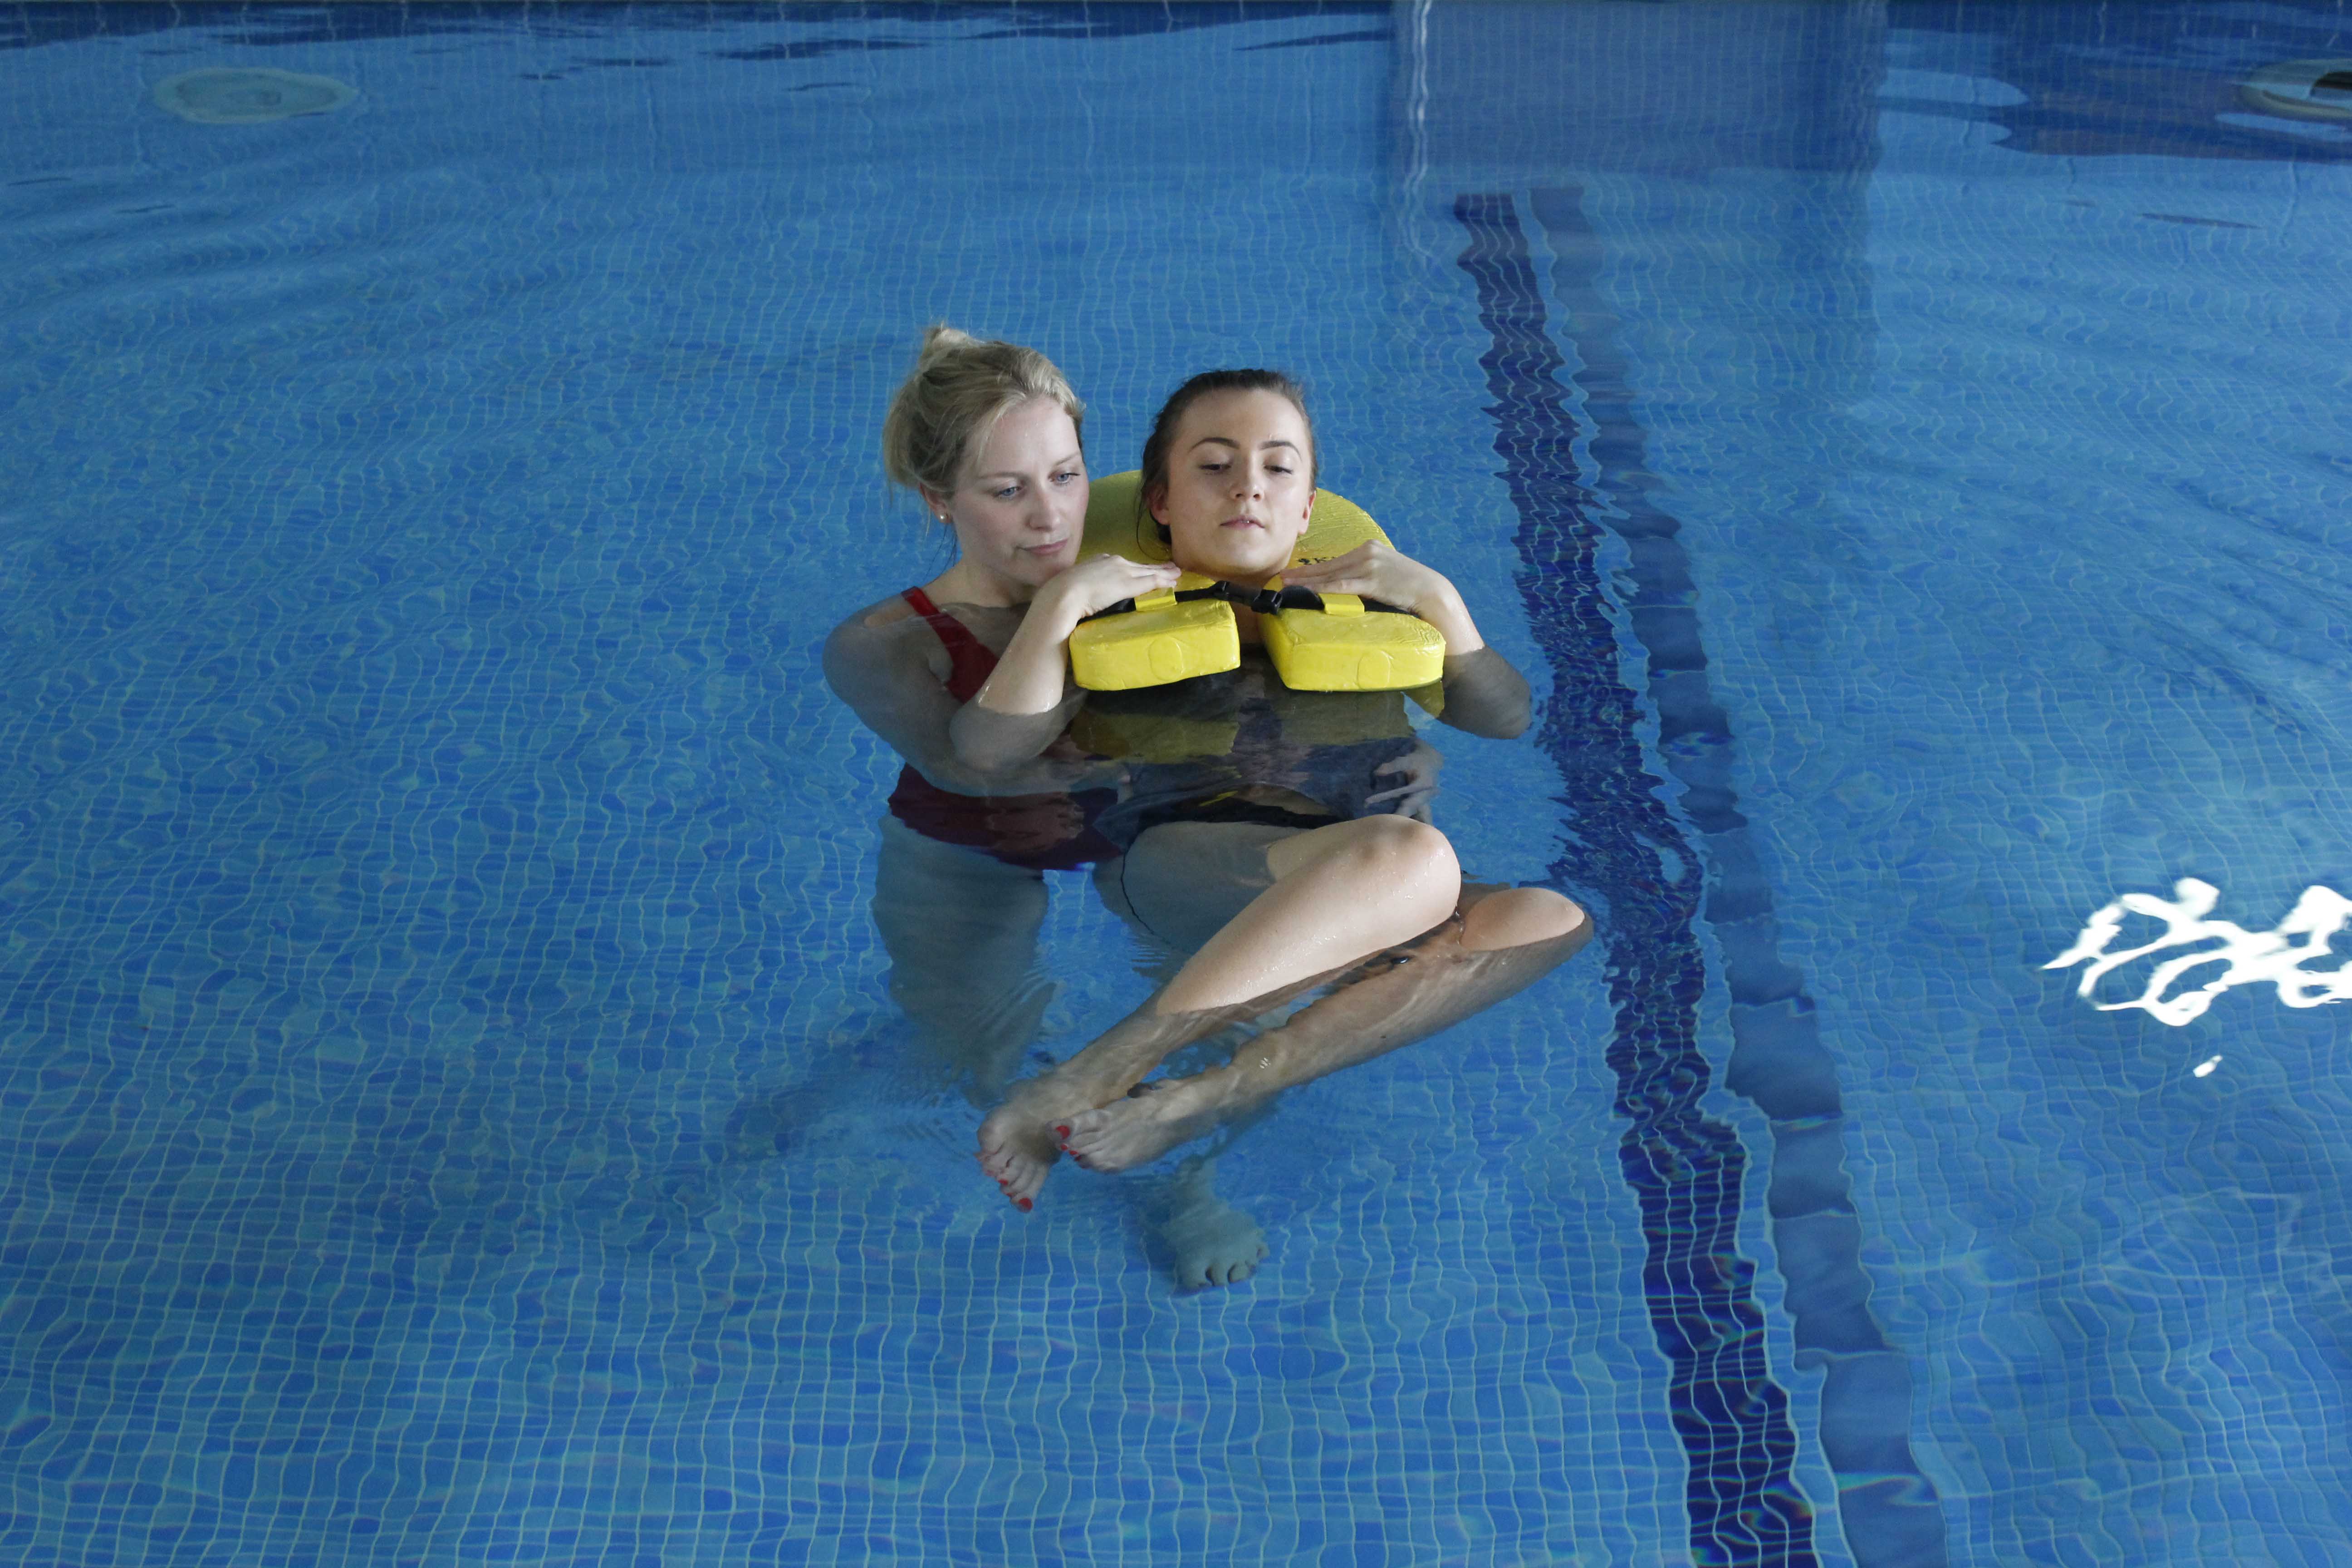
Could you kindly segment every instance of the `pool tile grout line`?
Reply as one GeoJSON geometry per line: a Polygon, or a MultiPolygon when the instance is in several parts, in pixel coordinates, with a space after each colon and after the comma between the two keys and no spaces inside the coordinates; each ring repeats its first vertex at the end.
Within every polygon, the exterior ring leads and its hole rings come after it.
{"type": "Polygon", "coordinates": [[[1620,1144],[1621,1166],[1641,1205],[1647,1256],[1643,1276],[1653,1330],[1671,1365],[1669,1414],[1691,1465],[1685,1492],[1696,1563],[1801,1568],[1815,1564],[1811,1510],[1790,1474],[1797,1446],[1785,1391],[1770,1379],[1751,1265],[1736,1252],[1745,1153],[1735,1131],[1698,1109],[1712,1076],[1696,1041],[1696,1007],[1706,980],[1695,927],[1702,888],[1698,861],[1661,798],[1664,784],[1649,772],[1635,731],[1640,704],[1613,674],[1617,645],[1594,562],[1600,537],[1572,452],[1578,426],[1563,401],[1565,363],[1547,334],[1541,292],[1512,196],[1463,194],[1453,208],[1468,238],[1458,263],[1476,285],[1496,450],[1519,521],[1520,583],[1534,635],[1552,663],[1556,685],[1539,738],[1561,769],[1569,852],[1552,868],[1551,880],[1601,895],[1608,983],[1617,1022],[1607,1061],[1618,1079],[1617,1111],[1632,1121],[1620,1144]]]}

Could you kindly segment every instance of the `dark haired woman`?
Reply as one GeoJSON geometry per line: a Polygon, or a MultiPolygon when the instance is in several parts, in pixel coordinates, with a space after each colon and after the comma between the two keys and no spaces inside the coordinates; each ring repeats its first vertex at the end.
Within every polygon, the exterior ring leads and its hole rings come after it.
{"type": "MultiPolygon", "coordinates": [[[[1124,1170],[1262,1105],[1277,1091],[1424,1037],[1520,989],[1580,947],[1591,930],[1582,910],[1549,889],[1465,888],[1450,843],[1433,825],[1378,807],[1409,792],[1381,788],[1374,769],[1397,766],[1398,752],[1290,742],[1266,716],[1315,697],[1282,692],[1259,657],[1223,681],[1246,742],[1223,759],[1131,771],[1120,805],[1097,826],[1125,854],[1097,868],[1105,900],[1179,962],[1151,1001],[1059,1068],[1019,1084],[981,1128],[981,1162],[1014,1201],[1027,1207],[1059,1151],[1097,1170],[1124,1170]],[[1143,1082],[1171,1051],[1335,981],[1335,989],[1239,1049],[1232,1062],[1186,1078],[1143,1082]]],[[[1437,571],[1377,542],[1315,565],[1287,566],[1314,504],[1316,447],[1298,388],[1275,373],[1243,370],[1194,377],[1162,409],[1145,452],[1142,502],[1165,531],[1176,567],[1254,589],[1279,573],[1288,584],[1379,599],[1429,620],[1446,638],[1442,718],[1475,734],[1515,737],[1528,721],[1527,684],[1484,640],[1454,586],[1437,571]]],[[[948,725],[957,761],[983,777],[1014,775],[1059,744],[1077,699],[1067,677],[1067,640],[1081,618],[1110,602],[1066,589],[1050,603],[1041,593],[975,697],[948,725]]],[[[1255,616],[1235,607],[1244,644],[1257,641],[1255,616]]],[[[1184,681],[1161,700],[1192,702],[1184,681]]]]}

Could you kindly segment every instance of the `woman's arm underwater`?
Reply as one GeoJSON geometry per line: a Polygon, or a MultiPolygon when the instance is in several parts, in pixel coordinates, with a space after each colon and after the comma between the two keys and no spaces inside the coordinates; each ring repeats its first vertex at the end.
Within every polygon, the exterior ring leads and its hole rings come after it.
{"type": "Polygon", "coordinates": [[[1056,793],[1108,782],[1098,765],[1042,755],[1070,716],[1066,709],[1055,710],[1055,731],[1014,763],[991,771],[976,768],[959,758],[950,730],[959,711],[971,705],[959,702],[946,688],[949,663],[937,634],[896,595],[850,616],[828,636],[822,652],[826,683],[863,722],[934,785],[945,790],[969,795],[1005,795],[1056,793]]]}
{"type": "Polygon", "coordinates": [[[1441,719],[1449,725],[1488,738],[1513,739],[1524,731],[1531,716],[1530,694],[1526,679],[1483,639],[1459,592],[1443,574],[1386,545],[1370,541],[1338,557],[1289,568],[1283,574],[1283,582],[1324,593],[1349,594],[1383,602],[1417,616],[1437,628],[1446,641],[1441,719]]]}
{"type": "Polygon", "coordinates": [[[1085,693],[1069,679],[1067,644],[1077,625],[1087,616],[1121,601],[1174,584],[1180,574],[1175,566],[1146,563],[1106,554],[1075,566],[1041,588],[1000,657],[995,669],[972,700],[952,715],[949,731],[954,755],[961,766],[989,777],[1017,769],[1039,757],[1065,731],[1085,693]]]}

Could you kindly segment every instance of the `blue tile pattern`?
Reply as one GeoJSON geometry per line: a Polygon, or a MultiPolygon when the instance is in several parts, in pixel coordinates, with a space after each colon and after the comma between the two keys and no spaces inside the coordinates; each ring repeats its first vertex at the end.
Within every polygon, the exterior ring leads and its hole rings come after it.
{"type": "MultiPolygon", "coordinates": [[[[2352,1264],[2352,1029],[2244,986],[2182,1029],[2090,1009],[2041,966],[2116,894],[2200,876],[2254,930],[2315,881],[2350,889],[2351,183],[2332,128],[2242,112],[2233,72],[2351,49],[2332,4],[1820,6],[1816,5],[0,5],[0,1563],[30,1564],[1517,1563],[1930,1561],[1900,1528],[1939,1508],[1958,1562],[2097,1564],[2352,1562],[2343,1278],[2352,1264]],[[940,316],[1047,346],[1088,395],[1097,461],[1124,467],[1166,388],[1210,362],[1270,361],[1310,381],[1332,479],[1451,575],[1591,752],[1450,737],[1442,818],[1476,872],[1574,886],[1609,913],[1611,944],[1469,1026],[1297,1094],[1224,1157],[1222,1187],[1265,1224],[1275,1256],[1245,1289],[1178,1299],[1151,1261],[1131,1185],[1057,1173],[1035,1215],[1006,1215],[969,1163],[974,1121],[892,1006],[866,905],[891,759],[823,693],[811,654],[833,616],[940,563],[872,462],[872,430],[920,322],[940,316]],[[158,80],[212,65],[330,76],[361,93],[337,112],[249,127],[190,125],[153,103],[158,80]],[[1496,469],[1494,404],[1575,507],[1526,513],[1496,469]],[[1511,192],[1519,237],[1464,269],[1458,193],[1511,192]]],[[[1121,928],[1063,876],[1042,944],[1054,1054],[1142,996],[1121,928]]]]}
{"type": "Polygon", "coordinates": [[[1680,523],[1662,504],[1636,408],[1634,378],[1615,341],[1618,325],[1601,288],[1607,244],[1582,212],[1582,192],[1571,187],[1534,189],[1528,199],[1553,258],[1549,277],[1573,370],[1566,372],[1591,436],[1582,447],[1591,468],[1589,516],[1623,542],[1632,590],[1620,615],[1643,651],[1646,693],[1658,719],[1658,756],[1683,788],[1679,802],[1709,874],[1704,916],[1719,954],[1734,1041],[1726,1084],[1761,1110],[1771,1127],[1769,1196],[1772,1239],[1798,1364],[1823,1370],[1820,1434],[1825,1458],[1838,1479],[1837,1527],[1860,1563],[1940,1564],[1947,1533],[1935,1489],[1910,1454],[1912,1375],[1904,1352],[1888,1344],[1868,1307],[1869,1286],[1857,1259],[1862,1226],[1850,1201],[1842,1155],[1846,1135],[1835,1062],[1819,1036],[1816,1007],[1799,973],[1780,957],[1772,888],[1736,792],[1730,721],[1709,692],[1701,619],[1680,523]]]}
{"type": "MultiPolygon", "coordinates": [[[[1050,343],[1097,404],[1096,451],[1132,454],[1152,398],[1244,340],[1313,376],[1335,470],[1391,517],[1381,448],[1406,355],[1286,303],[1308,285],[1378,310],[1376,45],[1242,47],[1364,29],[1326,16],[1201,16],[1144,39],[1007,37],[1001,13],[737,13],[686,50],[619,12],[424,12],[421,37],[341,8],[41,42],[1,116],[35,183],[5,189],[5,595],[0,940],[2,1562],[37,1563],[1453,1563],[1678,1555],[1681,1469],[1640,1304],[1638,1224],[1608,1172],[1605,1071],[1555,1034],[1598,1035],[1594,977],[1571,969],[1444,1043],[1310,1089],[1225,1159],[1223,1185],[1268,1228],[1277,1258],[1246,1290],[1180,1300],[1152,1264],[1122,1187],[1062,1173],[1034,1216],[1009,1215],[970,1163],[974,1111],[926,1078],[864,910],[889,758],[822,690],[811,655],[833,616],[937,564],[932,541],[885,506],[870,454],[881,402],[929,313],[1050,343]],[[1251,84],[1308,189],[1244,205],[1245,231],[1294,223],[1286,261],[1201,249],[1156,187],[1151,80],[1171,69],[1251,84]],[[1092,205],[1004,167],[985,136],[950,159],[919,112],[978,76],[1071,71],[1089,84],[1028,135],[1095,138],[1092,205]],[[153,77],[218,59],[337,77],[362,93],[345,112],[254,127],[188,126],[142,96],[153,77]],[[1020,258],[941,287],[939,254],[899,242],[919,227],[949,249],[1020,258]]],[[[1062,989],[1040,1045],[1059,1053],[1140,996],[1123,934],[1078,879],[1060,879],[1044,952],[1062,989]]],[[[1538,874],[1550,812],[1535,752],[1496,744],[1454,755],[1465,850],[1496,876],[1538,874]]],[[[1525,641],[1503,597],[1496,639],[1525,641]]]]}
{"type": "Polygon", "coordinates": [[[1591,493],[1575,458],[1580,428],[1564,404],[1563,361],[1551,341],[1531,256],[1509,195],[1459,196],[1453,210],[1468,236],[1460,264],[1478,286],[1480,321],[1493,338],[1486,366],[1503,476],[1520,514],[1521,584],[1538,637],[1552,662],[1553,693],[1540,741],[1561,768],[1570,840],[1552,877],[1584,899],[1597,898],[1615,1023],[1608,1060],[1619,1081],[1616,1110],[1630,1121],[1619,1146],[1627,1183],[1641,1198],[1645,1245],[1644,1291],[1662,1350],[1672,1361],[1675,1422],[1687,1452],[1695,1563],[1812,1565],[1811,1512],[1790,1476],[1795,1444],[1784,1392],[1769,1375],[1749,1264],[1736,1246],[1747,1155],[1735,1131],[1699,1109],[1713,1073],[1697,1043],[1697,1006],[1705,984],[1696,925],[1704,877],[1699,860],[1641,751],[1637,703],[1617,677],[1617,632],[1600,583],[1591,493]]]}

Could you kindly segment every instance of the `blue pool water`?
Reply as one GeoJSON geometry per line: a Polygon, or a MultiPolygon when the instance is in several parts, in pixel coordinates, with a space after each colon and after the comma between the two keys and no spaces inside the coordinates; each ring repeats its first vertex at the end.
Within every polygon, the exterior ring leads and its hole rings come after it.
{"type": "MultiPolygon", "coordinates": [[[[2129,1003],[2168,950],[2099,980],[2048,967],[2111,900],[2210,883],[2217,918],[2268,932],[2313,885],[2351,894],[2352,120],[2278,112],[2240,85],[2284,60],[2352,61],[2352,17],[2333,5],[1600,5],[0,7],[0,1561],[30,1564],[2165,1564],[2352,1563],[2352,1034],[2342,1013],[2244,983],[2178,1027],[2129,1003]],[[1544,699],[1538,733],[1510,745],[1449,734],[1441,821],[1483,877],[1559,885],[1601,915],[1594,948],[1529,992],[1435,1040],[1298,1090],[1223,1158],[1220,1188],[1263,1224],[1274,1254],[1246,1286],[1174,1292],[1122,1182],[1057,1171],[1034,1215],[1009,1213],[970,1163],[976,1110],[925,1068],[866,911],[892,758],[824,692],[814,652],[835,618],[946,561],[880,476],[874,433],[922,322],[938,318],[1045,347],[1087,395],[1096,468],[1127,468],[1164,392],[1210,363],[1278,363],[1312,385],[1327,478],[1453,577],[1544,699]],[[158,87],[208,68],[287,71],[357,89],[324,113],[212,124],[165,108],[158,87]]],[[[1041,952],[1058,990],[1036,1047],[1064,1056],[1147,994],[1121,926],[1061,873],[1041,952]]]]}

